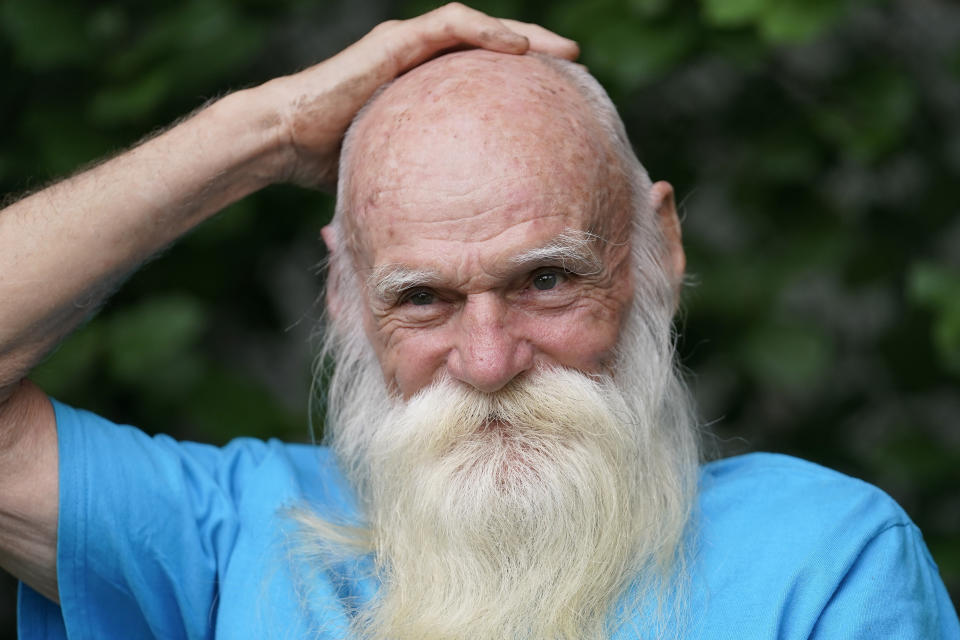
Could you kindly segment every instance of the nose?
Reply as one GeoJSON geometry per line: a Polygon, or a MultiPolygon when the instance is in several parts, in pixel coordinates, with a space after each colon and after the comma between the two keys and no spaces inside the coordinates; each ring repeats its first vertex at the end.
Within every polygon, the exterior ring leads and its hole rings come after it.
{"type": "Polygon", "coordinates": [[[529,341],[516,335],[516,327],[508,326],[506,303],[493,292],[486,292],[469,296],[459,314],[456,343],[448,358],[448,369],[451,376],[481,391],[489,393],[499,390],[515,377],[533,365],[533,349],[529,341]]]}

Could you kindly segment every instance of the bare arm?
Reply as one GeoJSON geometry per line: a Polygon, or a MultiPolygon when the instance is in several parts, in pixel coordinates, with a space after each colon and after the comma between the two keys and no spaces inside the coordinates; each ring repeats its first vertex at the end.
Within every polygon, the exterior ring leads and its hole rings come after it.
{"type": "Polygon", "coordinates": [[[57,448],[53,411],[41,390],[23,381],[34,365],[100,303],[117,282],[145,259],[227,205],[267,185],[282,181],[311,186],[334,182],[340,140],[353,115],[379,85],[447,48],[468,45],[521,54],[530,47],[572,59],[577,53],[575,44],[534,26],[493,19],[459,5],[450,5],[410,21],[384,23],[339,55],[299,73],[228,95],[179,125],[124,154],[22,200],[0,212],[0,565],[50,598],[57,600],[56,566],[57,480],[57,448]]]}

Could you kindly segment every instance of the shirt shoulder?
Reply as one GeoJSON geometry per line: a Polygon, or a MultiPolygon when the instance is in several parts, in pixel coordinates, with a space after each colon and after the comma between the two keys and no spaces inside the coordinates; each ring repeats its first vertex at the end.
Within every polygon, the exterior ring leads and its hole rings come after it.
{"type": "Polygon", "coordinates": [[[785,526],[796,526],[804,530],[821,526],[825,520],[839,525],[842,519],[855,519],[847,523],[858,530],[875,531],[893,525],[912,525],[911,520],[901,507],[884,491],[868,483],[814,463],[782,454],[752,453],[711,462],[702,468],[700,487],[702,512],[705,516],[726,518],[770,519],[785,526]]]}
{"type": "Polygon", "coordinates": [[[782,455],[758,453],[716,461],[702,467],[699,508],[695,520],[694,590],[703,616],[699,623],[712,632],[702,637],[862,638],[958,638],[957,621],[937,569],[916,526],[893,499],[877,487],[813,463],[782,455]]]}
{"type": "Polygon", "coordinates": [[[335,458],[328,448],[311,444],[285,443],[275,439],[265,440],[248,437],[237,437],[223,446],[187,441],[180,441],[163,434],[151,436],[132,426],[114,423],[96,414],[52,400],[57,421],[59,446],[75,455],[60,472],[72,472],[72,462],[78,458],[103,458],[106,464],[124,465],[131,472],[146,472],[145,468],[128,462],[139,459],[147,461],[147,467],[162,476],[173,473],[182,476],[184,484],[201,490],[222,492],[233,502],[240,502],[252,492],[270,494],[257,488],[272,489],[275,503],[279,484],[304,491],[306,499],[342,501],[347,487],[335,458]],[[319,484],[327,488],[320,494],[314,490],[319,484]]]}
{"type": "Polygon", "coordinates": [[[208,638],[228,620],[249,628],[264,607],[255,607],[266,585],[284,595],[266,607],[291,630],[297,623],[297,599],[287,575],[267,562],[282,559],[287,523],[285,509],[303,507],[349,510],[352,495],[329,450],[318,446],[239,438],[222,447],[178,441],[163,435],[151,436],[133,427],[115,424],[97,415],[54,401],[60,453],[60,514],[58,532],[58,577],[61,607],[51,606],[24,587],[20,600],[20,638],[151,637],[178,638],[208,638]]]}

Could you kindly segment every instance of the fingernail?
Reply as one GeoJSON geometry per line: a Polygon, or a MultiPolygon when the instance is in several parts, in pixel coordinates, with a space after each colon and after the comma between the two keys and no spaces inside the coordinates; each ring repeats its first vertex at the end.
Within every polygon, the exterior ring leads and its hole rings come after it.
{"type": "Polygon", "coordinates": [[[528,38],[520,34],[510,31],[508,31],[503,34],[506,36],[505,40],[509,41],[510,45],[521,47],[529,47],[529,42],[528,38]]]}

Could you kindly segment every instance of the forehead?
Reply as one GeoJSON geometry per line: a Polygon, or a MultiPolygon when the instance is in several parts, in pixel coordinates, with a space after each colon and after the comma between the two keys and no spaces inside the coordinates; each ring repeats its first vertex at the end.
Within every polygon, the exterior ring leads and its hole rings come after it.
{"type": "Polygon", "coordinates": [[[595,120],[577,90],[536,58],[472,52],[446,57],[406,75],[381,95],[359,124],[354,137],[347,194],[357,253],[366,266],[377,266],[428,240],[440,243],[476,246],[486,243],[522,250],[524,244],[543,242],[566,229],[599,230],[614,204],[617,180],[610,166],[612,153],[595,120]]]}

